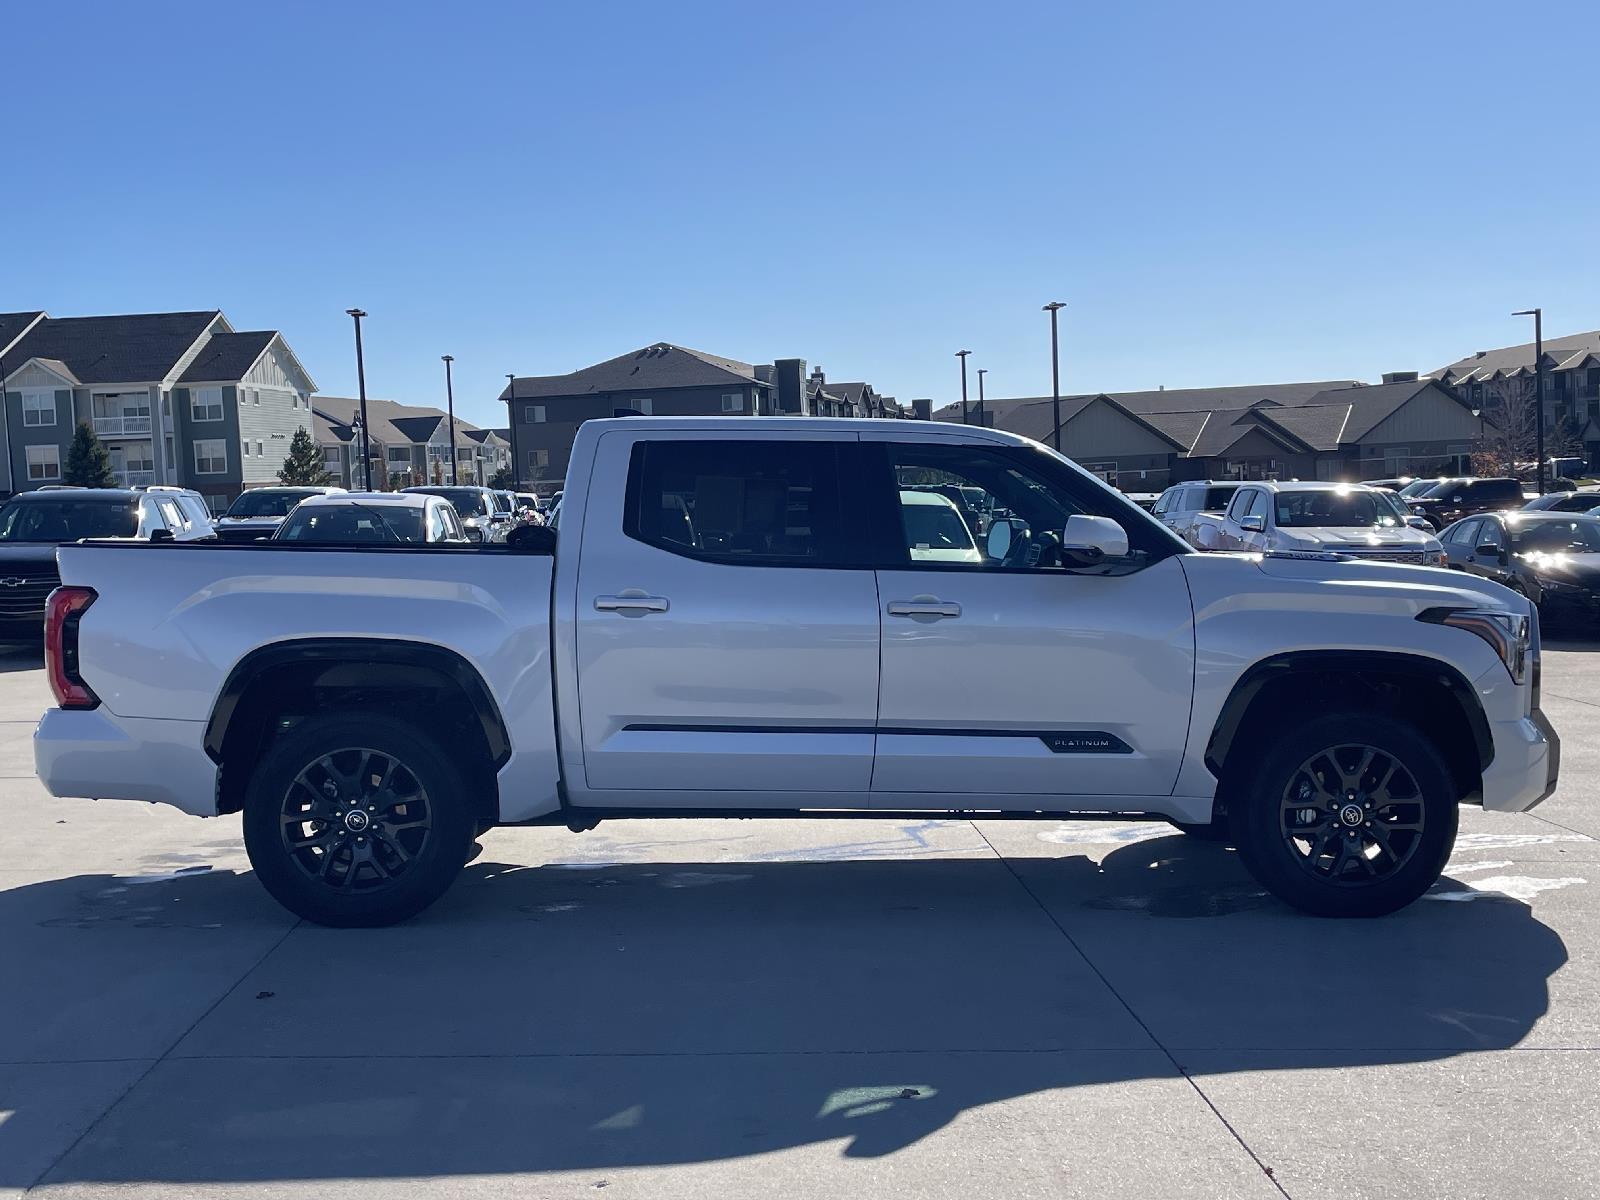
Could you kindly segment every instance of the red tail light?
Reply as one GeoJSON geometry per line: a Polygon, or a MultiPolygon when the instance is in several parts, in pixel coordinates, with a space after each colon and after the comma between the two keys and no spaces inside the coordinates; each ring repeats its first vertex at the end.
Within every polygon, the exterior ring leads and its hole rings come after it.
{"type": "Polygon", "coordinates": [[[50,685],[59,706],[64,709],[94,709],[101,701],[78,675],[78,627],[82,614],[97,597],[92,588],[61,586],[50,593],[46,603],[44,642],[46,669],[50,685]]]}

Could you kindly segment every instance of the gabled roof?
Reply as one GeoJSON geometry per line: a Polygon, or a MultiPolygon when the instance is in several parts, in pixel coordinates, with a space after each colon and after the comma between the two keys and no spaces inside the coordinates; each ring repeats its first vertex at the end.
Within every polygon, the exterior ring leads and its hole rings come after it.
{"type": "MultiPolygon", "coordinates": [[[[1479,379],[1488,379],[1497,371],[1508,372],[1522,366],[1531,368],[1534,363],[1535,342],[1478,352],[1429,373],[1430,378],[1445,379],[1453,383],[1463,382],[1465,376],[1474,375],[1479,379]]],[[[1542,347],[1548,363],[1558,364],[1583,351],[1600,352],[1600,329],[1554,338],[1544,339],[1542,347]]]]}
{"type": "Polygon", "coordinates": [[[1237,443],[1252,433],[1260,433],[1290,452],[1303,453],[1312,449],[1303,440],[1281,426],[1273,419],[1276,413],[1269,415],[1255,408],[1214,412],[1202,428],[1189,450],[1190,457],[1200,458],[1224,455],[1237,443]]]}
{"type": "MultiPolygon", "coordinates": [[[[622,391],[646,391],[688,387],[759,383],[753,365],[662,342],[564,375],[515,378],[516,399],[612,393],[622,391]]],[[[509,384],[501,393],[501,400],[511,399],[513,389],[509,384]]]]}
{"type": "Polygon", "coordinates": [[[247,332],[223,333],[212,336],[180,377],[178,382],[215,382],[239,380],[249,373],[277,335],[276,331],[251,331],[247,332]]]}
{"type": "Polygon", "coordinates": [[[1433,389],[1453,403],[1461,403],[1450,391],[1431,378],[1349,389],[1333,389],[1314,398],[1313,404],[1350,404],[1348,419],[1338,437],[1338,444],[1348,445],[1358,443],[1379,424],[1422,392],[1433,389]]]}
{"type": "MultiPolygon", "coordinates": [[[[1103,393],[1129,411],[1140,414],[1153,413],[1202,412],[1245,409],[1264,400],[1285,406],[1308,403],[1318,393],[1327,389],[1360,386],[1356,380],[1327,381],[1109,393],[1103,393]]],[[[988,398],[987,407],[998,414],[1017,406],[1051,400],[1047,397],[988,398]]],[[[945,414],[954,412],[958,421],[960,406],[958,402],[940,409],[936,415],[940,419],[950,419],[945,414]]],[[[1095,394],[1062,396],[1063,405],[1072,400],[1092,399],[1095,394]]]]}
{"type": "Polygon", "coordinates": [[[825,385],[828,392],[835,395],[848,402],[859,406],[864,404],[864,397],[870,386],[865,382],[840,382],[828,381],[825,385]]]}
{"type": "MultiPolygon", "coordinates": [[[[394,401],[369,398],[367,404],[370,426],[368,434],[372,441],[386,445],[419,444],[428,442],[447,418],[446,411],[434,407],[406,405],[394,401]]],[[[358,398],[317,395],[311,398],[313,413],[323,419],[334,432],[344,431],[339,440],[348,440],[360,407],[358,398]]],[[[458,416],[454,420],[458,438],[478,430],[476,425],[458,416]]]]}
{"type": "MultiPolygon", "coordinates": [[[[1046,399],[1012,407],[1008,411],[993,414],[992,424],[996,427],[1047,443],[1051,442],[1054,431],[1054,401],[1046,399]]],[[[1073,419],[1096,403],[1104,404],[1158,438],[1168,442],[1178,451],[1186,448],[1166,431],[1126,408],[1115,399],[1105,394],[1062,398],[1061,405],[1061,423],[1064,429],[1073,419]]],[[[976,422],[976,405],[972,404],[969,416],[976,422]]]]}
{"type": "Polygon", "coordinates": [[[6,355],[11,345],[39,320],[46,315],[41,309],[27,312],[0,313],[0,355],[6,355]]]}
{"type": "Polygon", "coordinates": [[[218,310],[207,311],[68,318],[42,318],[7,352],[6,357],[58,359],[68,365],[83,384],[144,382],[164,379],[221,314],[218,310]]]}
{"type": "Polygon", "coordinates": [[[314,441],[320,444],[326,444],[335,442],[348,443],[354,439],[354,432],[349,426],[335,423],[319,412],[313,411],[312,432],[314,441]]]}
{"type": "Polygon", "coordinates": [[[6,360],[4,380],[8,381],[14,378],[30,365],[36,365],[43,368],[59,377],[68,384],[75,385],[81,383],[66,364],[57,359],[38,358],[6,360]]]}

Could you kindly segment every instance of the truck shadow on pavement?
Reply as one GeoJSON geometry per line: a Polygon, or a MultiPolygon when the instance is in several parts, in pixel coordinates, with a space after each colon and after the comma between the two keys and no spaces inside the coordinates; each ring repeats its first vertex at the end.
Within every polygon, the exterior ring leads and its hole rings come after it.
{"type": "MultiPolygon", "coordinates": [[[[1383,921],[1341,922],[1302,917],[1261,895],[1224,848],[1163,835],[1119,847],[1099,862],[1075,853],[1001,859],[983,853],[828,859],[824,848],[783,861],[580,862],[534,867],[479,861],[430,913],[392,930],[340,931],[289,925],[248,874],[201,869],[135,885],[109,876],[80,876],[0,892],[0,931],[37,969],[13,976],[0,1003],[1,1058],[38,1063],[112,1055],[106,1032],[159,1002],[188,1007],[142,1055],[160,1060],[46,1175],[47,1182],[221,1182],[580,1172],[721,1160],[828,1142],[855,1158],[894,1154],[977,1108],[1007,1100],[1084,1121],[1126,1119],[1115,1086],[1166,1080],[1168,1102],[1192,1100],[1182,1075],[1422,1062],[1517,1045],[1548,1010],[1548,979],[1568,958],[1561,938],[1520,901],[1427,902],[1383,921]]],[[[0,1097],[18,1116],[0,1128],[0,1185],[27,1186],[5,1145],[39,1134],[25,1095],[0,1097]]]]}

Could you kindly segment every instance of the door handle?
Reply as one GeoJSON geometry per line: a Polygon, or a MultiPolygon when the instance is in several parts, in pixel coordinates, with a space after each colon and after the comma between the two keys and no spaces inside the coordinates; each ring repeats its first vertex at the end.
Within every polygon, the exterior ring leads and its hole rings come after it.
{"type": "Polygon", "coordinates": [[[651,596],[638,589],[627,589],[616,595],[607,595],[597,596],[593,604],[597,611],[613,611],[626,613],[665,612],[669,610],[669,602],[666,598],[651,596]]]}
{"type": "Polygon", "coordinates": [[[961,616],[961,606],[954,602],[943,602],[932,596],[919,596],[907,601],[890,601],[887,606],[887,613],[892,616],[928,616],[942,618],[955,618],[961,616]]]}

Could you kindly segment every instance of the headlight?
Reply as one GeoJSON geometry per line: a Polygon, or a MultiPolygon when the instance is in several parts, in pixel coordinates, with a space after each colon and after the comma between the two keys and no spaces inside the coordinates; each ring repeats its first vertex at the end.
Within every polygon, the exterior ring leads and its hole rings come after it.
{"type": "Polygon", "coordinates": [[[1423,560],[1424,565],[1442,565],[1444,558],[1442,547],[1425,548],[1423,552],[1423,560]]]}
{"type": "Polygon", "coordinates": [[[1530,616],[1489,609],[1432,608],[1419,614],[1417,619],[1430,623],[1450,626],[1477,635],[1490,645],[1506,667],[1515,684],[1521,685],[1527,677],[1532,630],[1530,616]]]}
{"type": "Polygon", "coordinates": [[[1413,515],[1420,516],[1427,516],[1426,509],[1420,506],[1416,506],[1412,508],[1413,515]]]}

